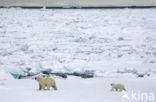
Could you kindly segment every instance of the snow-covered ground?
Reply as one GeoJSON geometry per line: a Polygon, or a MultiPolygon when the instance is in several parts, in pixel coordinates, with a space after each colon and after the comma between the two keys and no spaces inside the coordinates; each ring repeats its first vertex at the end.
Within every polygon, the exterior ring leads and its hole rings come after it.
{"type": "Polygon", "coordinates": [[[56,78],[56,81],[58,90],[56,91],[55,92],[52,88],[50,91],[39,91],[37,82],[35,80],[27,79],[23,79],[19,80],[15,79],[10,80],[10,79],[5,82],[4,85],[0,85],[0,98],[1,102],[155,102],[156,94],[156,90],[155,83],[156,85],[155,79],[137,79],[117,78],[101,78],[83,79],[71,77],[67,79],[64,79],[56,78]],[[125,86],[127,90],[127,92],[126,92],[130,99],[124,98],[121,97],[124,96],[124,92],[114,92],[110,91],[111,89],[110,83],[113,83],[111,82],[118,83],[123,83],[125,86]],[[142,99],[142,94],[145,94],[142,99]],[[154,98],[149,98],[152,97],[154,98]]]}
{"type": "Polygon", "coordinates": [[[156,9],[81,9],[74,10],[74,9],[65,10],[61,9],[34,9],[6,8],[1,8],[0,11],[0,101],[5,102],[44,102],[100,102],[155,102],[156,94],[155,82],[156,80],[156,9]],[[66,72],[70,73],[75,72],[90,72],[95,74],[96,78],[87,79],[83,79],[76,77],[70,76],[66,79],[62,79],[58,77],[54,77],[57,83],[58,91],[37,91],[38,86],[36,81],[30,78],[28,79],[14,79],[13,76],[22,75],[26,75],[32,73],[38,73],[44,70],[50,70],[53,72],[66,72]],[[124,94],[123,92],[111,92],[110,83],[120,83],[124,84],[127,90],[127,95],[129,96],[130,100],[122,98],[124,94]],[[145,78],[136,78],[139,76],[145,78]],[[143,95],[143,99],[139,98],[143,95]],[[151,97],[154,99],[151,101],[151,97]],[[135,98],[137,100],[131,100],[135,98]],[[135,94],[135,97],[132,95],[135,94]]]}

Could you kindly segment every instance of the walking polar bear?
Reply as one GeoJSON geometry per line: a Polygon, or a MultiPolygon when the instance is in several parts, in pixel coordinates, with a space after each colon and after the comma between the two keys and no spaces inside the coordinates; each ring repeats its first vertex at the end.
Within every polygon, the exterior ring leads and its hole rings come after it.
{"type": "Polygon", "coordinates": [[[122,91],[126,91],[126,90],[123,84],[117,84],[111,83],[112,88],[111,91],[119,91],[117,90],[122,91]]]}
{"type": "Polygon", "coordinates": [[[49,91],[51,86],[54,90],[57,90],[55,80],[51,78],[47,78],[35,77],[35,79],[39,84],[39,90],[44,89],[42,90],[46,90],[47,87],[47,91],[48,89],[49,91]]]}

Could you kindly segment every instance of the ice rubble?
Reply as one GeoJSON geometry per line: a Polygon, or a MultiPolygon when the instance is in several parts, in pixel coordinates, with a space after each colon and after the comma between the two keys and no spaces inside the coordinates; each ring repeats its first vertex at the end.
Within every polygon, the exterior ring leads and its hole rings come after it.
{"type": "Polygon", "coordinates": [[[137,77],[135,76],[149,73],[151,73],[147,75],[153,76],[156,72],[155,67],[156,69],[156,38],[155,34],[156,30],[155,28],[156,24],[156,9],[119,9],[111,10],[99,9],[89,10],[81,9],[75,10],[71,9],[67,10],[47,9],[44,10],[36,9],[4,8],[0,8],[0,68],[10,73],[15,77],[19,77],[19,75],[32,75],[43,71],[49,69],[53,72],[66,73],[70,73],[77,72],[82,73],[86,71],[93,71],[95,76],[115,77],[118,76],[137,77]],[[132,73],[123,71],[134,69],[135,69],[137,74],[132,73]]]}

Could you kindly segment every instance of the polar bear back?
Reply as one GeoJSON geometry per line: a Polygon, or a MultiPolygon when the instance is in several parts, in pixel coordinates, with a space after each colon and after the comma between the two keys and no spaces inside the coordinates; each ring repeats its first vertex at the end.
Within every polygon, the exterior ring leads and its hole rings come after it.
{"type": "Polygon", "coordinates": [[[55,85],[55,83],[54,79],[50,78],[43,78],[37,77],[36,80],[42,85],[47,85],[45,86],[49,85],[47,86],[55,85]]]}
{"type": "Polygon", "coordinates": [[[119,89],[123,89],[124,87],[124,85],[122,84],[114,84],[113,87],[119,89]]]}
{"type": "Polygon", "coordinates": [[[43,83],[46,83],[48,85],[55,85],[55,83],[54,79],[50,78],[45,78],[44,80],[45,82],[43,83]]]}

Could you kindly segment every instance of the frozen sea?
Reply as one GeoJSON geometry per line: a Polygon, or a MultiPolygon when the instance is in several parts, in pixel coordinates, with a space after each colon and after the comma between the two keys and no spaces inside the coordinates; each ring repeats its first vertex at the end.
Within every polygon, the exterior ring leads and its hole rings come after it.
{"type": "Polygon", "coordinates": [[[155,102],[156,94],[155,82],[156,80],[156,9],[65,9],[32,9],[10,8],[1,8],[0,11],[0,101],[5,102],[44,102],[42,101],[51,102],[102,102],[155,102]],[[24,75],[28,74],[28,68],[30,73],[39,73],[45,70],[50,70],[53,72],[66,72],[70,73],[75,72],[93,72],[96,78],[86,79],[71,76],[66,79],[63,79],[59,77],[52,77],[56,80],[58,91],[51,90],[49,91],[38,91],[38,86],[36,81],[32,78],[26,79],[14,79],[13,75],[24,75]],[[120,83],[124,84],[127,90],[126,93],[122,92],[111,92],[111,83],[120,83]],[[124,95],[128,95],[128,98],[123,98],[124,95]],[[139,79],[137,75],[142,76],[139,79]]]}
{"type": "Polygon", "coordinates": [[[90,71],[94,72],[96,76],[115,77],[119,76],[120,77],[124,76],[127,77],[135,77],[134,73],[141,73],[145,74],[150,73],[151,77],[155,76],[156,70],[156,9],[70,9],[66,10],[62,9],[34,9],[8,8],[1,8],[0,11],[0,67],[1,69],[14,74],[23,73],[26,68],[30,68],[32,72],[39,72],[43,70],[50,69],[54,72],[79,72],[90,71]]]}

